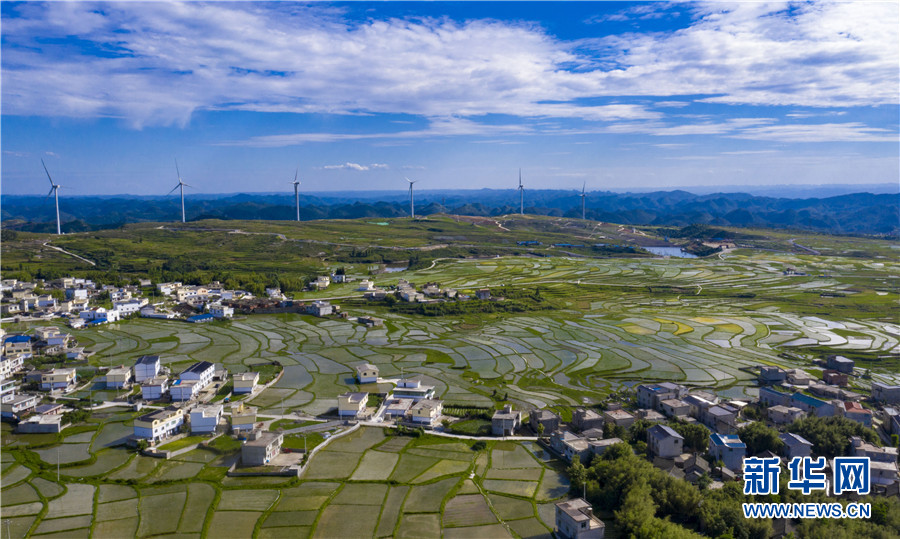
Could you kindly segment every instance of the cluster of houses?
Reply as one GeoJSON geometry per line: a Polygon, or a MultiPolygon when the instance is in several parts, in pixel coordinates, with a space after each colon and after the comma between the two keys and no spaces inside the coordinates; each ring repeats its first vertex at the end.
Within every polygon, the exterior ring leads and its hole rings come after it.
{"type": "MultiPolygon", "coordinates": [[[[400,300],[413,303],[434,303],[450,299],[463,300],[471,299],[469,295],[459,293],[456,289],[448,288],[441,288],[438,283],[430,282],[420,287],[404,279],[400,279],[393,292],[400,300]]],[[[382,300],[392,292],[382,288],[376,288],[370,280],[362,280],[357,290],[364,292],[364,297],[369,300],[382,300]]],[[[490,290],[486,288],[476,291],[477,299],[486,300],[491,299],[490,290]]]]}
{"type": "MultiPolygon", "coordinates": [[[[672,475],[694,482],[713,472],[710,462],[721,464],[719,471],[724,480],[735,479],[742,473],[744,458],[749,456],[747,446],[735,432],[750,422],[740,417],[740,410],[749,403],[735,400],[725,401],[710,393],[698,391],[689,392],[687,388],[675,383],[665,382],[655,384],[641,384],[636,387],[637,409],[631,412],[624,410],[619,403],[610,402],[604,412],[587,409],[574,410],[570,425],[563,425],[558,415],[549,410],[531,411],[528,422],[533,431],[549,438],[549,447],[568,461],[579,459],[587,464],[597,455],[602,455],[610,445],[623,441],[614,437],[603,437],[608,424],[628,428],[639,418],[654,423],[647,431],[647,451],[654,464],[672,475]],[[686,450],[683,436],[666,424],[667,420],[701,424],[710,430],[708,458],[686,450]]],[[[776,428],[807,416],[841,416],[872,427],[873,412],[860,404],[859,400],[821,400],[800,391],[791,392],[761,386],[758,404],[765,413],[767,421],[776,428]]],[[[895,493],[900,487],[900,472],[897,465],[898,449],[893,447],[879,447],[854,437],[850,456],[869,456],[872,461],[872,483],[878,488],[895,493]]],[[[813,455],[813,444],[796,433],[780,433],[784,459],[813,455]]],[[[900,387],[873,382],[872,397],[876,405],[900,403],[900,387]]],[[[896,407],[884,406],[880,409],[882,433],[886,439],[892,434],[900,433],[900,413],[896,407]]],[[[507,409],[495,415],[495,435],[506,434],[505,425],[512,425],[516,422],[507,409]]],[[[846,369],[843,358],[831,364],[846,369]]],[[[772,372],[765,368],[761,376],[772,377],[772,372]]]]}
{"type": "MultiPolygon", "coordinates": [[[[393,389],[377,407],[369,407],[369,392],[348,392],[338,396],[338,416],[343,419],[384,420],[419,427],[432,428],[441,422],[443,411],[443,402],[435,397],[435,386],[424,385],[420,377],[404,377],[397,381],[393,389]]],[[[358,384],[368,384],[386,381],[379,377],[379,370],[377,366],[367,363],[356,366],[358,384]]]]}

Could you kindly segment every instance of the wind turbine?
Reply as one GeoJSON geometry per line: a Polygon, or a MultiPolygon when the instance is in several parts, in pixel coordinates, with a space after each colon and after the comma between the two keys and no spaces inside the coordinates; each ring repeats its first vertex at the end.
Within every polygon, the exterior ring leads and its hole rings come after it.
{"type": "Polygon", "coordinates": [[[582,213],[582,218],[584,221],[585,217],[585,197],[586,199],[585,189],[586,183],[587,182],[583,183],[583,188],[580,197],[581,197],[582,213]]]}
{"type": "Polygon", "coordinates": [[[176,171],[178,175],[178,183],[168,194],[170,194],[176,190],[180,188],[181,201],[182,215],[182,222],[185,223],[186,222],[185,215],[184,192],[184,187],[192,187],[188,184],[184,183],[180,175],[177,163],[177,158],[175,161],[176,171]]]}
{"type": "Polygon", "coordinates": [[[410,178],[405,178],[409,183],[410,210],[411,214],[411,218],[413,219],[415,218],[414,207],[414,199],[413,186],[418,180],[414,181],[409,179],[410,178]]]}
{"type": "Polygon", "coordinates": [[[519,182],[518,189],[520,196],[520,214],[524,215],[524,188],[522,182],[521,169],[519,169],[519,182]]]}
{"type": "Polygon", "coordinates": [[[301,182],[297,180],[299,169],[296,170],[294,180],[292,183],[294,187],[295,196],[296,212],[296,219],[299,223],[300,219],[299,198],[298,188],[301,182]]]}
{"type": "Polygon", "coordinates": [[[57,184],[54,184],[47,168],[42,158],[41,157],[41,161],[51,185],[51,189],[48,194],[46,198],[47,198],[52,194],[55,198],[56,214],[57,230],[57,234],[61,236],[61,229],[59,209],[58,196],[58,190],[61,186],[57,184]]]}

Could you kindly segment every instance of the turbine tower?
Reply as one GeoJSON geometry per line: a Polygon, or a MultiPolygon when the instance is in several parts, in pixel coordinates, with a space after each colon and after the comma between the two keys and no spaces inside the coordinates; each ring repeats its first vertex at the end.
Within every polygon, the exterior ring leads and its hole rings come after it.
{"type": "Polygon", "coordinates": [[[580,197],[581,197],[582,213],[582,218],[584,221],[585,217],[585,200],[586,196],[585,191],[586,182],[584,183],[583,184],[583,188],[580,197]]]}
{"type": "Polygon", "coordinates": [[[61,235],[61,227],[59,210],[58,195],[58,190],[61,186],[57,184],[54,184],[47,168],[42,158],[41,161],[51,185],[51,189],[48,194],[45,198],[49,198],[51,194],[55,196],[56,215],[57,231],[57,235],[61,235]]]}
{"type": "Polygon", "coordinates": [[[296,219],[299,223],[300,219],[299,197],[298,188],[301,183],[297,178],[298,177],[299,167],[295,173],[295,177],[292,183],[294,187],[295,198],[296,210],[296,219]]]}
{"type": "Polygon", "coordinates": [[[519,180],[518,189],[520,196],[520,214],[524,215],[524,188],[522,183],[521,170],[519,168],[519,180]]]}
{"type": "Polygon", "coordinates": [[[414,199],[413,186],[418,180],[414,181],[407,178],[405,179],[409,182],[409,186],[410,208],[411,218],[413,219],[415,218],[414,207],[414,199]]]}
{"type": "Polygon", "coordinates": [[[184,187],[192,187],[188,184],[184,183],[180,175],[177,163],[177,158],[175,161],[177,176],[178,174],[178,183],[168,194],[170,194],[176,190],[180,188],[181,201],[182,215],[182,222],[185,223],[186,221],[185,215],[184,192],[184,187]]]}

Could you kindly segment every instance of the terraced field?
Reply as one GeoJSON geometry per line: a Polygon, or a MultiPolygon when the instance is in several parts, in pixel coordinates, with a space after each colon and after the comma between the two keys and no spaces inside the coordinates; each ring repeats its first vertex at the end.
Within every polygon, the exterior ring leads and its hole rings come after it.
{"type": "MultiPolygon", "coordinates": [[[[68,537],[111,537],[169,535],[239,537],[362,537],[402,535],[421,536],[426,529],[431,537],[451,531],[458,536],[480,535],[511,536],[510,529],[522,536],[548,536],[552,524],[552,501],[566,495],[569,487],[561,466],[530,443],[490,443],[487,450],[474,451],[469,441],[430,437],[416,438],[387,436],[381,428],[362,428],[335,440],[315,456],[303,478],[229,478],[224,475],[230,459],[201,448],[167,461],[140,456],[121,448],[105,449],[96,445],[82,462],[61,463],[61,480],[56,482],[55,447],[49,447],[46,454],[18,448],[12,452],[10,444],[35,440],[4,432],[2,509],[13,536],[58,534],[68,537]]],[[[63,445],[85,433],[96,441],[100,432],[117,422],[103,416],[94,418],[101,428],[66,436],[63,445]]]]}

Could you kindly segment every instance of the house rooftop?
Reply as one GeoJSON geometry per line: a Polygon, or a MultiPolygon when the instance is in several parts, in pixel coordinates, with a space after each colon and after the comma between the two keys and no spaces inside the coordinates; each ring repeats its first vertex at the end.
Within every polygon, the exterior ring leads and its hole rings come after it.
{"type": "Polygon", "coordinates": [[[582,498],[578,498],[567,501],[557,503],[556,506],[573,520],[577,523],[584,522],[593,521],[591,525],[592,529],[596,527],[600,528],[604,527],[604,523],[592,514],[592,506],[582,498]]]}
{"type": "Polygon", "coordinates": [[[798,444],[812,447],[813,444],[801,436],[797,434],[793,433],[784,433],[779,435],[779,438],[786,444],[790,446],[798,445],[798,444]]]}
{"type": "Polygon", "coordinates": [[[817,408],[823,406],[827,404],[826,402],[804,394],[800,393],[794,393],[791,398],[803,403],[817,408]]]}
{"type": "Polygon", "coordinates": [[[195,407],[191,412],[192,415],[196,413],[201,414],[205,418],[210,417],[214,417],[220,415],[224,409],[223,405],[200,405],[195,407]]]}
{"type": "Polygon", "coordinates": [[[209,369],[215,366],[211,363],[206,361],[202,361],[193,364],[182,372],[182,374],[187,373],[202,373],[209,369]]]}
{"type": "Polygon", "coordinates": [[[234,380],[247,381],[257,380],[259,377],[259,372],[245,372],[243,373],[237,373],[233,375],[234,380]]]}
{"type": "Polygon", "coordinates": [[[715,433],[710,435],[710,440],[714,446],[724,446],[732,448],[742,448],[746,449],[746,444],[743,443],[737,435],[731,434],[726,435],[715,433]]]}
{"type": "Polygon", "coordinates": [[[363,400],[368,398],[368,392],[348,392],[340,396],[348,398],[350,402],[359,402],[363,400]]]}
{"type": "Polygon", "coordinates": [[[683,437],[669,426],[656,424],[649,428],[648,431],[652,436],[664,439],[669,438],[683,439],[683,437]]]}
{"type": "Polygon", "coordinates": [[[255,440],[245,442],[245,446],[258,447],[265,447],[269,445],[277,439],[282,435],[279,433],[265,431],[261,432],[255,440]]]}
{"type": "Polygon", "coordinates": [[[161,358],[157,355],[145,355],[140,357],[136,361],[135,365],[151,365],[159,362],[161,358]]]}
{"type": "Polygon", "coordinates": [[[156,420],[162,420],[166,419],[170,417],[179,410],[171,406],[161,410],[157,410],[147,414],[141,416],[136,419],[139,421],[148,422],[152,422],[156,420]]]}
{"type": "Polygon", "coordinates": [[[360,365],[356,366],[356,371],[360,372],[368,370],[377,370],[376,366],[369,363],[367,363],[360,365]]]}
{"type": "Polygon", "coordinates": [[[26,335],[12,335],[4,338],[4,343],[26,343],[31,341],[31,337],[26,335]]]}

